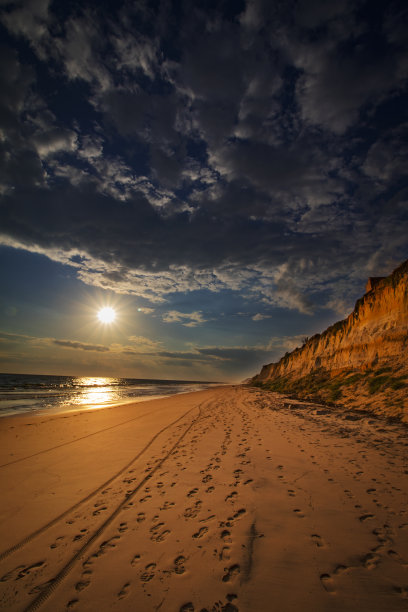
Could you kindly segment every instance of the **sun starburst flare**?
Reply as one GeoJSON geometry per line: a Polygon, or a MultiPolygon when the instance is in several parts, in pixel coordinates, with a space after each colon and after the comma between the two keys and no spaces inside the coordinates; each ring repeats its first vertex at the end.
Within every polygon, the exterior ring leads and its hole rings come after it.
{"type": "Polygon", "coordinates": [[[106,324],[114,322],[116,318],[116,313],[114,309],[110,307],[105,307],[99,310],[97,315],[100,322],[106,324]]]}

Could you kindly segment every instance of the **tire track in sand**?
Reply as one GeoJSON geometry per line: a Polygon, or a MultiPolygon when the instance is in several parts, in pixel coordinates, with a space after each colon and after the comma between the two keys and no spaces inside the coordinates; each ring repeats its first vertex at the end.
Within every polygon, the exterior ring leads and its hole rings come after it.
{"type": "Polygon", "coordinates": [[[196,408],[195,407],[188,410],[182,415],[174,421],[157,432],[139,453],[133,457],[130,461],[110,478],[66,510],[62,513],[41,527],[34,531],[19,542],[14,545],[0,554],[0,562],[13,553],[21,549],[35,538],[42,534],[72,512],[76,510],[83,504],[87,502],[121,476],[124,472],[130,468],[132,464],[140,458],[156,440],[160,435],[180,421],[196,408]]]}
{"type": "MultiPolygon", "coordinates": [[[[173,425],[197,408],[199,412],[168,452],[144,478],[139,483],[118,505],[99,528],[91,535],[83,545],[71,558],[53,579],[47,585],[44,589],[28,606],[24,612],[33,612],[41,607],[70,572],[75,564],[92,545],[108,526],[112,523],[122,510],[136,494],[147,482],[162,466],[175,450],[183,439],[202,415],[201,404],[199,406],[189,410],[181,417],[171,424],[173,425]]],[[[164,431],[171,426],[167,426],[155,435],[142,452],[164,431]]]]}
{"type": "Polygon", "coordinates": [[[46,453],[77,442],[99,434],[116,428],[126,424],[133,421],[138,420],[145,417],[148,413],[147,411],[146,413],[119,423],[88,434],[74,439],[36,452],[30,455],[13,460],[3,464],[0,464],[0,468],[6,467],[26,460],[46,453]]]}

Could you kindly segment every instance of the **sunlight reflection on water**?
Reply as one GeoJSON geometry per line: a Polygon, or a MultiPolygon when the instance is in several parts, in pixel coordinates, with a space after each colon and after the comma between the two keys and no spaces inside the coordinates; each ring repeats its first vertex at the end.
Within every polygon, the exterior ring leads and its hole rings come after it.
{"type": "Polygon", "coordinates": [[[119,379],[103,377],[82,377],[75,379],[76,392],[69,398],[69,403],[78,406],[83,406],[87,405],[94,406],[108,405],[118,401],[121,399],[121,394],[113,387],[119,384],[119,379]]]}
{"type": "Polygon", "coordinates": [[[32,412],[38,410],[45,410],[53,412],[63,412],[112,406],[123,403],[136,402],[206,388],[212,384],[189,381],[179,381],[117,378],[109,377],[85,377],[7,374],[0,374],[0,417],[26,412],[32,412]]]}
{"type": "Polygon", "coordinates": [[[105,386],[110,386],[119,384],[120,380],[115,378],[107,377],[79,377],[75,378],[73,382],[75,386],[82,386],[91,387],[98,386],[96,387],[105,386]]]}

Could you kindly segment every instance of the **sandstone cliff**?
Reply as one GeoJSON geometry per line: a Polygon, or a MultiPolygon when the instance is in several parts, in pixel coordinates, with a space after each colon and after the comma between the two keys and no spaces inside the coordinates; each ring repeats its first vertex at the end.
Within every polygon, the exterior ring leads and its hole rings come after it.
{"type": "Polygon", "coordinates": [[[316,335],[306,341],[303,346],[286,355],[278,362],[264,366],[259,374],[252,379],[251,383],[276,391],[316,400],[339,403],[347,407],[360,408],[398,417],[408,422],[408,260],[395,270],[390,276],[371,278],[367,284],[367,293],[357,301],[354,310],[346,319],[334,324],[321,334],[316,335]]]}

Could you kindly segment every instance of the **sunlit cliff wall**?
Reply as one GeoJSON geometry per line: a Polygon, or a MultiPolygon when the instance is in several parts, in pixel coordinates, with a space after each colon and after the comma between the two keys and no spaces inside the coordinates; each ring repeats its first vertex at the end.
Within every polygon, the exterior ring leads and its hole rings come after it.
{"type": "MultiPolygon", "coordinates": [[[[284,356],[279,362],[265,365],[259,374],[252,379],[252,383],[271,383],[280,381],[279,390],[296,390],[295,380],[309,378],[313,383],[313,393],[319,397],[317,380],[326,381],[323,385],[327,390],[329,377],[333,388],[333,379],[340,376],[344,381],[347,375],[353,372],[367,373],[383,372],[399,372],[402,381],[398,389],[404,389],[403,374],[408,371],[408,260],[387,277],[372,279],[367,286],[369,290],[356,304],[353,312],[344,320],[333,325],[321,334],[316,335],[306,341],[303,346],[284,356]]],[[[303,395],[307,397],[307,384],[304,384],[303,395]]],[[[352,386],[347,384],[348,392],[352,391],[352,386]]],[[[337,391],[337,399],[344,394],[337,391]]],[[[408,384],[405,390],[405,396],[408,396],[408,384]]],[[[401,391],[398,396],[404,397],[404,391],[401,391]]],[[[374,383],[370,383],[370,389],[375,388],[374,383]]],[[[330,394],[326,393],[325,399],[330,399],[330,394]]],[[[359,383],[362,392],[361,377],[359,383]]]]}

